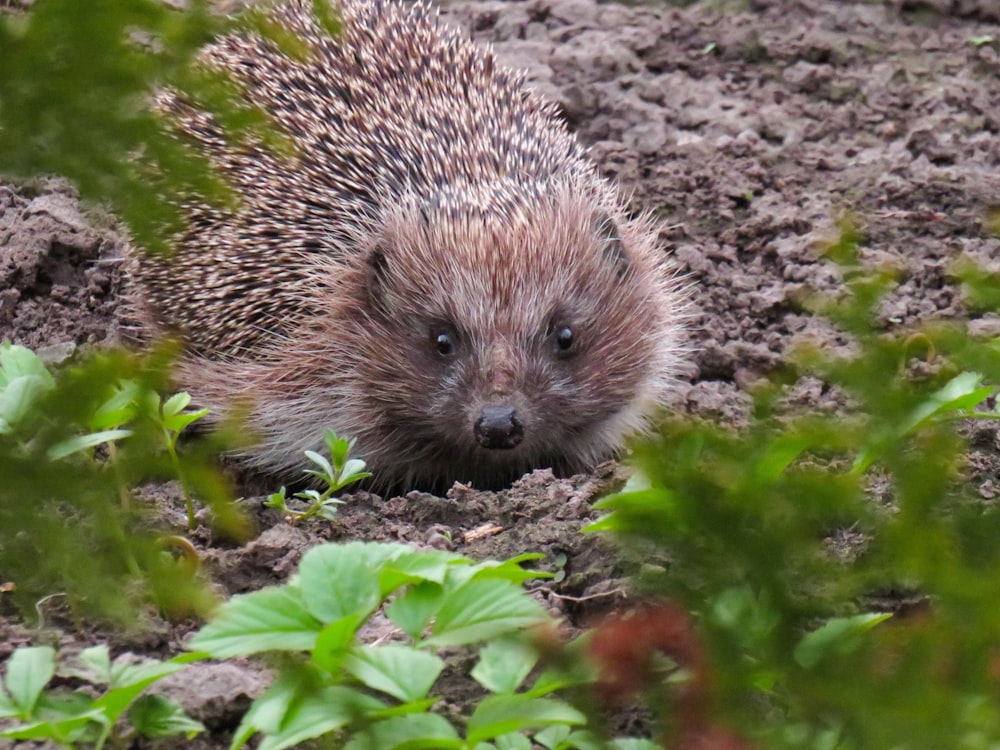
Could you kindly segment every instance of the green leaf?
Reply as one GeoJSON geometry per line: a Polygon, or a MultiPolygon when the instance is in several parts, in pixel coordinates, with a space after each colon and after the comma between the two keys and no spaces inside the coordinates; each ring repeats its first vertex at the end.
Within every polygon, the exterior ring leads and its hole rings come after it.
{"type": "Polygon", "coordinates": [[[952,412],[959,414],[970,411],[996,391],[993,387],[979,387],[983,376],[974,372],[965,372],[956,376],[917,407],[900,428],[904,435],[927,424],[935,418],[952,412]]]}
{"type": "Polygon", "coordinates": [[[128,714],[129,721],[141,735],[151,738],[164,737],[184,733],[188,739],[205,730],[204,725],[188,716],[177,702],[162,695],[148,695],[140,697],[130,708],[128,714]]]}
{"type": "Polygon", "coordinates": [[[620,738],[614,740],[610,743],[613,750],[662,750],[662,746],[650,740],[642,738],[620,738]]]}
{"type": "Polygon", "coordinates": [[[553,750],[569,737],[572,730],[569,726],[563,725],[552,725],[536,733],[533,738],[535,742],[541,745],[549,750],[553,750]]]}
{"type": "Polygon", "coordinates": [[[46,646],[18,648],[8,660],[6,666],[5,688],[22,717],[27,718],[32,716],[37,702],[45,686],[55,674],[55,652],[53,648],[46,646]]]}
{"type": "Polygon", "coordinates": [[[85,649],[77,656],[76,660],[60,664],[57,668],[57,674],[61,676],[78,678],[96,685],[106,685],[110,683],[111,677],[110,671],[111,667],[110,651],[107,645],[102,644],[85,649]]]}
{"type": "Polygon", "coordinates": [[[498,736],[495,741],[496,750],[531,750],[534,746],[531,740],[525,735],[518,732],[498,736]]]}
{"type": "Polygon", "coordinates": [[[40,396],[51,389],[51,380],[33,375],[26,375],[17,378],[8,383],[0,395],[0,418],[12,426],[16,426],[37,402],[40,396]]]}
{"type": "Polygon", "coordinates": [[[175,415],[165,418],[163,423],[165,427],[175,433],[181,433],[191,424],[207,415],[210,410],[206,408],[195,411],[175,415]]]}
{"type": "Polygon", "coordinates": [[[106,726],[106,720],[102,711],[92,710],[87,712],[62,719],[55,719],[21,724],[6,730],[0,730],[0,738],[8,738],[18,740],[55,740],[67,745],[82,736],[93,723],[106,726]]]}
{"type": "Polygon", "coordinates": [[[310,470],[305,472],[320,477],[328,477],[332,480],[335,476],[333,468],[328,460],[324,456],[314,451],[308,450],[304,452],[306,457],[315,464],[320,467],[320,471],[310,470]]]}
{"type": "Polygon", "coordinates": [[[136,664],[127,663],[122,656],[111,665],[110,674],[110,690],[94,702],[94,707],[102,709],[113,724],[118,718],[146,687],[168,675],[183,670],[183,665],[175,662],[150,660],[136,664]]]}
{"type": "Polygon", "coordinates": [[[17,717],[21,715],[20,709],[15,705],[2,684],[0,684],[0,718],[6,718],[17,717]]]}
{"type": "Polygon", "coordinates": [[[578,725],[586,723],[586,717],[567,703],[550,699],[534,698],[522,695],[496,695],[485,698],[477,707],[469,720],[467,730],[467,743],[471,745],[513,732],[555,724],[578,725]]]}
{"type": "Polygon", "coordinates": [[[344,668],[369,688],[386,693],[404,702],[415,701],[425,698],[445,665],[443,660],[437,656],[400,644],[388,644],[380,646],[368,646],[359,648],[345,659],[344,668]]]}
{"type": "Polygon", "coordinates": [[[133,431],[126,429],[113,429],[71,438],[60,442],[50,447],[47,452],[47,456],[52,460],[59,460],[75,453],[106,443],[122,439],[131,435],[133,431]]]}
{"type": "Polygon", "coordinates": [[[429,581],[411,586],[403,593],[393,600],[386,609],[386,614],[389,619],[409,636],[415,640],[419,639],[428,624],[443,602],[445,595],[445,587],[429,581]]]}
{"type": "Polygon", "coordinates": [[[515,692],[533,668],[538,658],[537,652],[526,643],[508,640],[495,640],[487,644],[480,652],[480,659],[470,675],[481,685],[494,693],[511,693],[515,692]]]}
{"type": "Polygon", "coordinates": [[[134,419],[137,412],[137,396],[139,389],[138,384],[133,381],[125,381],[114,387],[113,395],[100,405],[88,421],[88,426],[93,430],[98,431],[118,427],[134,419]]]}
{"type": "Polygon", "coordinates": [[[314,647],[323,624],[306,609],[300,590],[289,585],[278,588],[267,588],[248,594],[235,596],[223,605],[217,616],[197,633],[187,646],[193,650],[205,651],[215,658],[226,658],[272,650],[309,651],[314,647]]]}
{"type": "Polygon", "coordinates": [[[380,554],[388,554],[388,550],[378,553],[374,545],[356,542],[345,544],[328,544],[315,547],[305,554],[300,564],[298,578],[306,605],[310,613],[324,622],[334,622],[350,615],[364,620],[378,607],[382,599],[379,587],[379,575],[384,559],[380,559],[380,554]]]}
{"type": "Polygon", "coordinates": [[[20,345],[0,344],[0,390],[15,380],[22,377],[35,377],[41,379],[48,387],[54,385],[54,379],[41,360],[32,350],[20,345]]]}
{"type": "Polygon", "coordinates": [[[162,414],[166,417],[170,417],[179,414],[187,407],[191,400],[190,394],[186,392],[180,392],[170,397],[163,403],[162,410],[162,414]]]}
{"type": "Polygon", "coordinates": [[[357,615],[350,615],[328,625],[323,629],[318,637],[312,653],[312,660],[315,665],[330,673],[339,670],[348,649],[355,637],[361,621],[357,615]]]}
{"type": "Polygon", "coordinates": [[[346,462],[341,470],[339,478],[345,484],[358,478],[360,478],[359,475],[363,474],[367,464],[363,459],[351,459],[346,462]]]}
{"type": "Polygon", "coordinates": [[[406,583],[418,583],[422,581],[432,581],[439,584],[444,583],[450,568],[459,563],[468,562],[467,558],[442,550],[412,550],[403,553],[386,563],[381,575],[380,588],[383,597],[387,596],[406,583]]]}
{"type": "Polygon", "coordinates": [[[230,750],[235,750],[245,745],[256,732],[274,734],[279,731],[284,717],[295,699],[303,680],[303,672],[291,670],[282,672],[275,681],[262,695],[255,699],[241,721],[230,745],[230,750]]]}
{"type": "Polygon", "coordinates": [[[816,630],[808,634],[799,642],[794,651],[794,658],[804,669],[811,669],[825,659],[831,656],[847,654],[857,649],[862,643],[861,635],[891,617],[891,613],[867,613],[850,617],[832,619],[816,630]]]}
{"type": "Polygon", "coordinates": [[[353,447],[353,441],[343,438],[339,438],[336,433],[332,430],[327,429],[324,434],[324,442],[330,455],[334,466],[339,467],[343,467],[350,452],[353,447]]]}
{"type": "Polygon", "coordinates": [[[458,645],[491,639],[526,627],[544,622],[549,619],[545,610],[520,587],[504,579],[485,578],[472,580],[447,596],[438,611],[431,637],[425,641],[425,645],[458,645]]]}
{"type": "Polygon", "coordinates": [[[391,718],[375,723],[354,735],[345,747],[345,750],[446,750],[466,747],[452,725],[444,718],[436,714],[423,713],[391,718]]]}
{"type": "Polygon", "coordinates": [[[258,750],[280,750],[294,746],[309,739],[321,736],[356,721],[361,721],[384,708],[384,704],[355,690],[341,686],[330,686],[301,693],[289,706],[277,732],[265,735],[258,746],[258,750]]]}

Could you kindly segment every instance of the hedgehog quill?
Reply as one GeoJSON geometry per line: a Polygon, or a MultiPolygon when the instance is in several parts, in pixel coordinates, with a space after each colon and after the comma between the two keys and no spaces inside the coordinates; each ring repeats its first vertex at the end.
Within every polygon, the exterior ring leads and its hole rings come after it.
{"type": "Polygon", "coordinates": [[[169,260],[136,255],[131,268],[140,315],[152,331],[180,336],[186,348],[177,377],[216,417],[240,408],[260,441],[245,457],[264,472],[298,473],[304,450],[320,448],[325,427],[358,439],[357,450],[384,484],[441,488],[459,480],[483,488],[504,486],[533,468],[550,467],[562,474],[583,470],[616,453],[628,435],[643,430],[666,399],[680,359],[683,297],[656,244],[656,227],[648,216],[631,217],[621,192],[603,177],[549,102],[527,86],[522,75],[496,64],[492,52],[463,39],[426,6],[375,0],[344,0],[334,6],[343,27],[334,39],[320,29],[308,0],[289,0],[272,9],[273,19],[301,38],[310,53],[305,60],[287,57],[273,43],[248,33],[223,37],[205,50],[206,63],[224,71],[293,139],[298,153],[283,157],[255,144],[229,145],[212,119],[167,92],[160,101],[186,137],[193,139],[237,190],[241,203],[233,211],[189,206],[187,231],[169,260]]]}

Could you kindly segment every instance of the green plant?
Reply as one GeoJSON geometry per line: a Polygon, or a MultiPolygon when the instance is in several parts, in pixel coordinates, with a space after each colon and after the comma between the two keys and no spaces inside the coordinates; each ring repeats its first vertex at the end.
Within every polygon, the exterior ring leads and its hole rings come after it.
{"type": "Polygon", "coordinates": [[[371,476],[370,472],[365,471],[365,464],[363,460],[351,457],[355,441],[338,437],[333,430],[325,430],[324,441],[330,459],[314,451],[305,451],[305,455],[319,469],[308,469],[303,472],[326,484],[325,490],[308,489],[297,493],[293,497],[309,502],[307,508],[301,512],[288,507],[285,487],[270,495],[264,506],[280,510],[290,522],[301,521],[318,515],[331,521],[336,513],[337,506],[344,503],[340,499],[332,497],[334,493],[356,482],[371,476]]]}
{"type": "MultiPolygon", "coordinates": [[[[198,53],[217,35],[238,26],[266,36],[291,55],[308,55],[302,42],[255,10],[228,16],[213,11],[210,2],[197,0],[181,5],[148,0],[93,0],[85,4],[72,0],[39,0],[20,12],[0,13],[0,174],[24,180],[42,174],[59,174],[71,179],[86,201],[108,203],[143,247],[160,251],[170,249],[165,239],[183,227],[179,206],[192,196],[226,209],[234,207],[237,198],[203,155],[175,135],[151,105],[155,90],[171,87],[200,109],[211,114],[221,131],[235,142],[252,139],[287,155],[294,151],[289,138],[275,130],[266,114],[242,101],[238,87],[206,66],[197,64],[198,53]]],[[[334,34],[339,27],[325,0],[313,0],[317,21],[334,34]]]]}
{"type": "Polygon", "coordinates": [[[181,432],[196,421],[208,414],[208,408],[194,411],[185,411],[192,398],[187,392],[180,392],[163,401],[158,394],[150,394],[150,411],[156,424],[162,432],[164,444],[174,469],[181,482],[184,496],[189,528],[193,529],[197,525],[191,493],[185,478],[184,468],[178,456],[176,445],[181,432]]]}
{"type": "Polygon", "coordinates": [[[995,420],[1000,351],[995,341],[970,339],[960,328],[933,323],[898,335],[886,335],[877,324],[878,303],[893,281],[857,266],[857,237],[847,234],[832,251],[844,268],[850,294],[839,300],[814,300],[812,304],[853,338],[857,354],[844,358],[803,346],[786,381],[808,374],[848,397],[850,406],[839,414],[795,413],[783,404],[780,379],[755,392],[755,412],[748,427],[731,431],[715,425],[668,420],[655,440],[635,447],[637,474],[624,491],[602,502],[611,513],[591,528],[616,532],[647,564],[639,585],[651,595],[668,597],[693,614],[706,646],[714,720],[735,728],[761,747],[840,750],[961,748],[988,750],[1000,742],[1000,708],[996,670],[1000,620],[995,604],[1000,568],[1000,513],[994,504],[983,502],[969,485],[963,433],[970,420],[995,420]]]}
{"type": "Polygon", "coordinates": [[[151,477],[180,476],[212,510],[218,531],[238,536],[244,523],[214,462],[214,446],[207,456],[196,442],[183,455],[176,451],[177,433],[202,413],[184,411],[187,394],[177,394],[162,407],[158,389],[164,387],[167,358],[162,352],[142,358],[120,352],[103,352],[50,373],[35,355],[24,347],[1,345],[0,350],[0,477],[0,565],[15,588],[8,594],[28,613],[36,601],[55,592],[65,592],[71,605],[115,619],[130,619],[132,598],[123,596],[123,590],[150,595],[166,610],[182,612],[207,609],[210,600],[187,566],[172,565],[149,522],[138,518],[143,509],[131,507],[134,488],[151,477]]]}
{"type": "MultiPolygon", "coordinates": [[[[266,652],[284,652],[279,673],[269,690],[255,701],[236,734],[232,748],[242,747],[256,732],[262,734],[261,750],[275,750],[339,730],[347,748],[433,747],[438,748],[510,748],[527,746],[514,736],[531,729],[585,724],[586,716],[550,694],[569,682],[561,672],[544,670],[527,690],[520,689],[535,665],[538,654],[512,636],[523,629],[549,623],[545,610],[519,587],[522,581],[545,574],[523,570],[520,564],[539,556],[525,555],[503,562],[475,563],[456,554],[440,551],[418,551],[403,545],[352,542],[315,547],[304,555],[298,572],[287,585],[233,597],[192,640],[189,646],[217,659],[266,652]],[[481,644],[471,678],[489,692],[468,716],[462,733],[447,717],[430,711],[439,699],[431,692],[446,663],[436,650],[481,644]],[[399,642],[361,644],[358,633],[384,605],[384,615],[399,630],[399,642]]],[[[572,747],[553,738],[549,747],[572,747]]]]}
{"type": "Polygon", "coordinates": [[[97,646],[83,650],[76,659],[76,664],[57,664],[54,648],[42,646],[18,648],[6,663],[6,673],[0,688],[0,737],[22,740],[50,740],[71,749],[83,743],[100,750],[110,741],[112,747],[125,747],[134,733],[151,738],[185,734],[189,739],[205,728],[200,723],[187,716],[178,704],[162,696],[141,694],[149,685],[181,669],[193,657],[185,656],[165,662],[153,660],[135,661],[125,654],[112,662],[106,646],[97,646]],[[57,674],[64,680],[72,679],[104,688],[95,698],[88,689],[44,688],[57,674]]]}
{"type": "MultiPolygon", "coordinates": [[[[182,485],[190,529],[196,525],[193,503],[176,448],[177,440],[184,429],[208,414],[208,410],[184,411],[192,398],[187,392],[176,393],[163,402],[158,392],[140,387],[140,383],[127,379],[107,384],[107,399],[97,405],[84,421],[87,431],[61,440],[47,448],[46,457],[56,461],[87,450],[93,460],[93,449],[102,445],[108,446],[112,463],[116,460],[115,442],[133,435],[133,430],[125,427],[143,414],[150,418],[162,433],[162,444],[167,452],[174,470],[182,485]]],[[[0,433],[12,434],[15,426],[37,406],[42,396],[56,387],[55,379],[35,353],[25,347],[0,344],[0,433]]],[[[127,488],[120,487],[124,507],[128,506],[127,488]]]]}

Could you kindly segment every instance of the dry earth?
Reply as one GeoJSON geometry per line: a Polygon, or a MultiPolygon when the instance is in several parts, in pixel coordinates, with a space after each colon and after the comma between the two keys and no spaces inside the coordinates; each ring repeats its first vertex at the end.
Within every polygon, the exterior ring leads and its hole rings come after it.
{"type": "MultiPolygon", "coordinates": [[[[605,171],[663,219],[663,245],[692,283],[691,364],[677,393],[676,410],[739,424],[747,412],[747,386],[782,364],[791,347],[804,340],[833,350],[847,343],[833,328],[803,312],[802,299],[812,291],[834,293],[843,287],[838,270],[822,260],[821,243],[835,237],[838,219],[850,215],[863,234],[863,259],[873,266],[895,269],[901,283],[882,308],[882,324],[890,332],[933,317],[964,321],[972,331],[1000,335],[1000,318],[971,316],[950,268],[962,255],[1000,271],[1000,240],[988,231],[988,218],[1000,203],[1000,5],[994,0],[855,2],[831,0],[716,0],[679,8],[663,5],[628,6],[591,0],[529,0],[525,2],[454,2],[447,14],[479,40],[492,43],[505,63],[528,69],[533,82],[556,100],[605,171]]],[[[455,550],[481,559],[541,550],[550,568],[564,554],[566,578],[537,591],[552,611],[576,626],[622,601],[625,568],[603,541],[577,533],[594,515],[589,501],[620,478],[610,467],[602,475],[560,480],[538,471],[503,493],[479,493],[458,486],[444,499],[418,494],[387,500],[362,494],[330,525],[293,528],[265,510],[258,513],[264,533],[241,549],[216,546],[208,536],[197,539],[214,579],[229,592],[247,591],[285,579],[307,547],[326,539],[398,540],[423,545],[453,544],[455,550]],[[497,528],[477,538],[475,530],[489,525],[497,528]]],[[[55,180],[17,188],[0,187],[0,338],[43,349],[53,356],[120,340],[118,264],[122,243],[111,222],[82,211],[71,190],[55,180]]],[[[262,677],[248,664],[192,668],[171,688],[211,730],[188,747],[222,748],[262,677]]],[[[61,645],[70,651],[110,637],[113,646],[161,656],[176,652],[191,626],[163,626],[138,638],[77,630],[62,621],[61,645]]],[[[972,462],[983,497],[992,498],[1000,484],[1000,444],[991,430],[976,439],[972,462]]],[[[10,617],[0,620],[0,661],[33,635],[10,617]]],[[[805,407],[823,407],[833,398],[818,382],[805,380],[792,387],[792,397],[805,407]]],[[[176,487],[148,488],[161,502],[178,502],[176,487]]],[[[261,494],[263,483],[242,488],[248,496],[261,494]]]]}

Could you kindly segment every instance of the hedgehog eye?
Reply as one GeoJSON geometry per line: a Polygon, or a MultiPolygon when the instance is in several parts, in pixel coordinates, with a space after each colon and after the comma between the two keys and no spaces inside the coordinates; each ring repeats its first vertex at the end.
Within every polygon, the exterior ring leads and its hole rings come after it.
{"type": "Polygon", "coordinates": [[[457,346],[457,337],[452,329],[445,327],[437,327],[431,329],[430,339],[431,343],[438,355],[444,358],[448,358],[455,354],[457,346]]]}
{"type": "Polygon", "coordinates": [[[576,353],[576,348],[577,341],[572,327],[566,324],[552,324],[550,323],[547,328],[547,337],[551,339],[557,356],[565,358],[576,353]]]}

